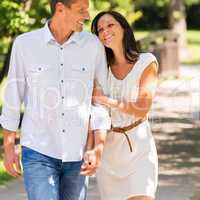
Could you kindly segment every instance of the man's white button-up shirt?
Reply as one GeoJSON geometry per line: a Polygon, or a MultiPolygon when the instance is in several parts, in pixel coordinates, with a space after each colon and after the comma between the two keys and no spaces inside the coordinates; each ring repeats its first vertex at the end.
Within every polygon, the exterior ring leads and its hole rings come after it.
{"type": "Polygon", "coordinates": [[[102,87],[105,94],[107,94],[107,67],[104,48],[97,37],[87,32],[73,33],[69,39],[62,45],[58,44],[51,33],[47,23],[43,28],[18,36],[14,43],[12,51],[7,83],[5,91],[4,103],[0,121],[3,128],[13,131],[17,130],[20,119],[20,107],[23,102],[25,106],[21,129],[21,145],[26,146],[46,155],[66,161],[77,161],[82,159],[87,138],[89,117],[91,113],[91,127],[94,129],[109,129],[110,125],[110,120],[107,110],[101,106],[96,106],[94,110],[91,101],[94,79],[98,81],[102,87]]]}

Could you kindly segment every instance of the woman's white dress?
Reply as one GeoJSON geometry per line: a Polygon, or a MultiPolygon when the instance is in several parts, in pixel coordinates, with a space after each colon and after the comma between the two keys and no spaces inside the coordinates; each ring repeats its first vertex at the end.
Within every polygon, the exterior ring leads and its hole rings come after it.
{"type": "MultiPolygon", "coordinates": [[[[97,178],[100,195],[102,200],[126,200],[131,197],[143,195],[153,197],[154,199],[157,185],[158,171],[158,165],[157,152],[155,144],[148,121],[147,119],[136,128],[127,132],[133,148],[133,152],[131,152],[124,134],[109,132],[107,137],[101,165],[97,172],[97,178]]],[[[136,101],[138,94],[139,85],[141,76],[147,66],[153,62],[157,62],[156,58],[150,53],[141,53],[138,60],[131,71],[122,81],[115,78],[110,69],[109,76],[109,80],[110,94],[112,98],[117,99],[123,98],[129,101],[136,101]]],[[[129,125],[135,121],[133,118],[114,109],[111,109],[111,115],[112,125],[115,127],[123,127],[129,125]]]]}

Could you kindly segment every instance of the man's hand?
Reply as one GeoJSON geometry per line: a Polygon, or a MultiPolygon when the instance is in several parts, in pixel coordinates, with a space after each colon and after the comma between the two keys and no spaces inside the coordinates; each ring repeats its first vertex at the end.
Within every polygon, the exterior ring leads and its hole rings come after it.
{"type": "Polygon", "coordinates": [[[8,130],[3,129],[5,130],[3,131],[4,137],[4,164],[5,168],[8,173],[9,174],[14,177],[19,177],[21,174],[20,157],[20,152],[19,148],[15,148],[15,135],[17,134],[12,132],[8,130]]]}
{"type": "Polygon", "coordinates": [[[13,146],[9,146],[11,147],[4,148],[4,165],[6,169],[7,173],[14,177],[19,177],[21,174],[20,157],[20,153],[19,149],[17,149],[13,146]]]}
{"type": "Polygon", "coordinates": [[[97,168],[99,167],[101,160],[102,157],[105,140],[106,140],[107,130],[95,130],[94,133],[94,149],[86,151],[84,157],[84,162],[81,168],[81,170],[80,174],[86,176],[91,176],[94,174],[95,174],[97,168]]]}

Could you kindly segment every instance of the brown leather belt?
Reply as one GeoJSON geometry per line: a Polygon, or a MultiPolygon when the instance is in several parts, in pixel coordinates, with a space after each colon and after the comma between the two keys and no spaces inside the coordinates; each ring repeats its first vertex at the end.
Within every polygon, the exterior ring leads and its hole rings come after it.
{"type": "Polygon", "coordinates": [[[132,147],[131,142],[126,132],[136,127],[140,124],[146,120],[146,118],[142,118],[144,119],[140,119],[129,125],[124,127],[113,127],[111,124],[111,131],[118,133],[120,133],[124,134],[126,138],[131,152],[133,152],[133,148],[132,147]]]}

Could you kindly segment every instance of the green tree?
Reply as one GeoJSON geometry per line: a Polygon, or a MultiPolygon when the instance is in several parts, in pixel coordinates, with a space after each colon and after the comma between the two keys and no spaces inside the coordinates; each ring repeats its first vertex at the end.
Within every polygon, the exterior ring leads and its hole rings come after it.
{"type": "Polygon", "coordinates": [[[5,56],[6,57],[2,57],[3,62],[3,66],[0,69],[0,84],[3,79],[6,74],[7,74],[11,50],[13,41],[15,37],[21,33],[29,31],[36,28],[41,27],[49,16],[50,15],[49,0],[22,0],[24,1],[18,0],[1,0],[0,3],[0,43],[2,44],[0,48],[0,55],[4,54],[5,56]]]}
{"type": "Polygon", "coordinates": [[[3,44],[0,50],[1,50],[1,54],[5,52],[6,56],[4,60],[2,69],[0,72],[0,84],[3,79],[4,75],[7,73],[10,56],[11,46],[12,48],[12,43],[16,35],[23,32],[28,31],[29,19],[29,17],[27,13],[28,5],[30,5],[30,1],[25,1],[27,2],[20,3],[16,1],[2,0],[0,3],[0,11],[1,15],[0,20],[0,35],[2,43],[4,42],[2,41],[6,41],[4,47],[3,44]]]}
{"type": "Polygon", "coordinates": [[[142,15],[141,11],[135,11],[135,7],[134,2],[138,0],[100,0],[102,1],[97,0],[93,0],[91,1],[92,7],[91,11],[92,18],[99,12],[105,10],[114,10],[119,12],[125,16],[129,22],[131,24],[132,24],[142,16],[142,15]]]}
{"type": "MultiPolygon", "coordinates": [[[[160,18],[161,19],[161,14],[164,20],[165,18],[166,20],[164,21],[162,20],[162,23],[168,22],[165,24],[167,25],[163,26],[170,29],[179,35],[179,41],[178,39],[180,50],[180,57],[185,59],[188,54],[187,47],[186,33],[187,29],[186,17],[186,6],[190,6],[194,4],[200,3],[200,0],[147,0],[149,1],[143,0],[137,0],[136,2],[135,0],[136,6],[137,8],[144,7],[146,11],[150,12],[153,10],[152,14],[153,12],[154,14],[156,10],[159,17],[156,19],[160,18]],[[167,17],[167,19],[166,19],[166,15],[167,17]]],[[[148,18],[145,22],[147,23],[150,22],[148,18]]],[[[145,19],[145,13],[143,13],[144,17],[145,19]]],[[[161,23],[160,19],[159,23],[161,23]]]]}

